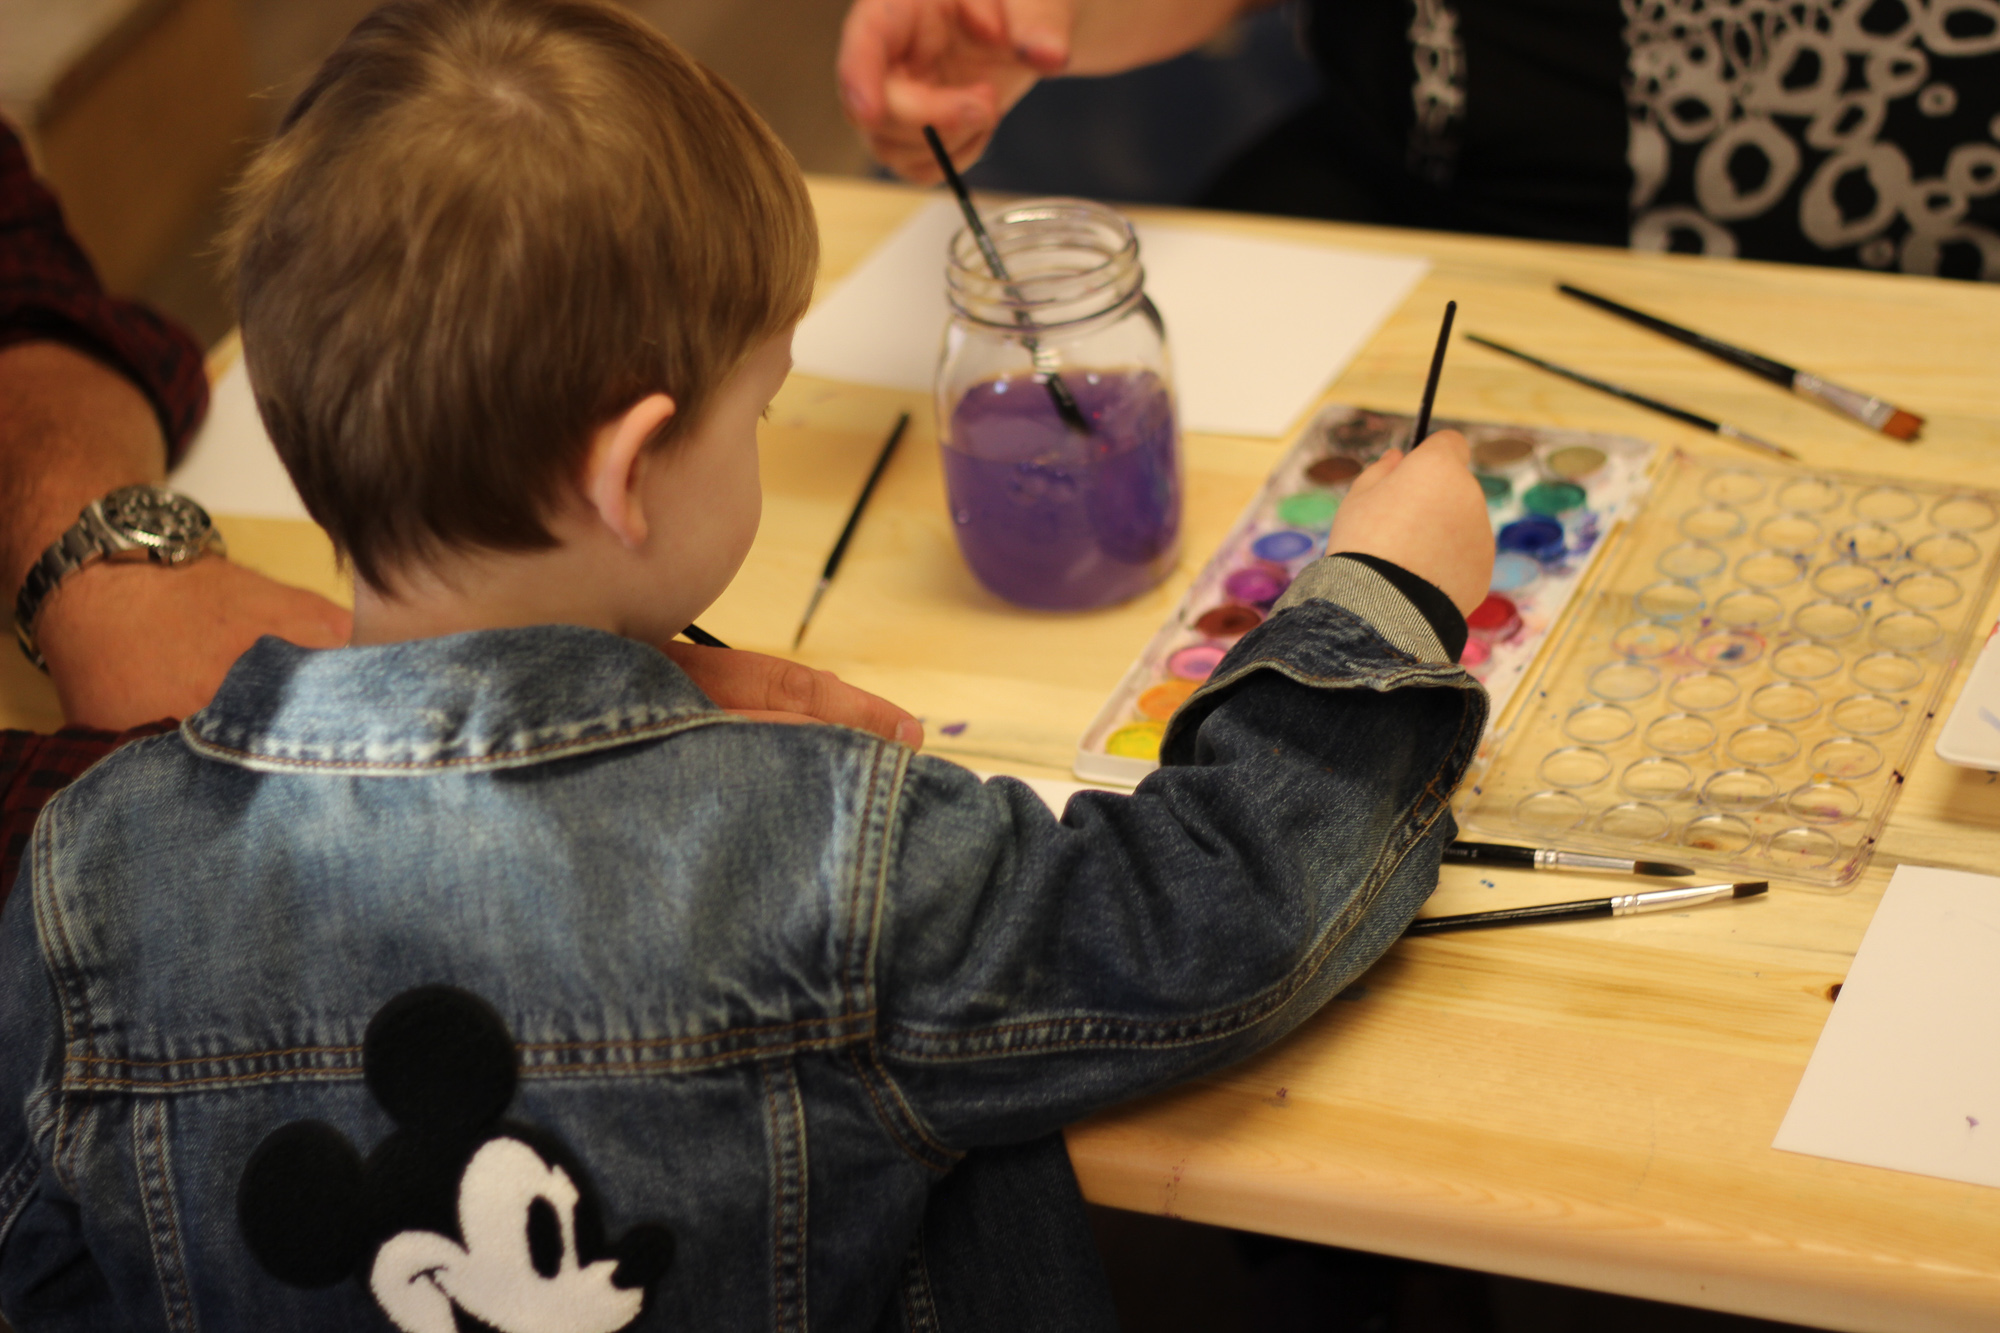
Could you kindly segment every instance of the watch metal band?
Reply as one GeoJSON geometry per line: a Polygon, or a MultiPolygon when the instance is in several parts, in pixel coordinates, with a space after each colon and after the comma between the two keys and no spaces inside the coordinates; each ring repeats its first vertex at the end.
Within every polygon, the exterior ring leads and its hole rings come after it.
{"type": "Polygon", "coordinates": [[[159,487],[128,487],[89,504],[80,514],[78,520],[42,553],[28,571],[16,599],[14,629],[23,653],[39,670],[48,670],[34,632],[34,621],[47,598],[65,578],[92,562],[124,556],[177,566],[206,554],[225,552],[224,542],[198,503],[159,487]],[[136,491],[166,507],[185,508],[196,529],[188,538],[164,539],[160,534],[135,527],[128,531],[106,519],[106,504],[133,496],[136,491]]]}

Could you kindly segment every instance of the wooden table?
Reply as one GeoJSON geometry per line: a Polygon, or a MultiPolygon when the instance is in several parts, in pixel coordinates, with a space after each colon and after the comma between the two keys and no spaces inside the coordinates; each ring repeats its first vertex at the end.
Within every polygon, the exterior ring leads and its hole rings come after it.
{"type": "MultiPolygon", "coordinates": [[[[1925,745],[1874,866],[1843,894],[1777,887],[1767,900],[1724,909],[1408,941],[1294,1036],[1252,1062],[1075,1127],[1070,1146],[1088,1198],[1106,1205],[1844,1330],[2000,1328],[2000,1191],[1775,1152],[1769,1145],[1896,857],[1988,870],[2000,865],[2000,780],[1940,764],[1925,745]]],[[[1407,411],[1417,398],[1443,300],[1461,302],[1460,324],[1700,408],[1843,469],[2000,484],[2000,291],[1990,286],[1222,215],[1198,223],[1234,232],[1429,256],[1433,273],[1332,388],[1330,399],[1407,411]],[[1927,413],[1922,443],[1905,448],[1721,365],[1555,295],[1558,277],[1666,311],[1927,413]]],[[[932,751],[987,770],[1065,777],[1077,737],[1283,450],[1279,442],[1195,436],[1188,439],[1187,561],[1168,583],[1128,605],[1089,616],[1038,615],[1002,604],[975,585],[952,544],[927,398],[794,377],[764,430],[765,522],[741,576],[702,623],[734,645],[784,653],[813,581],[890,421],[906,407],[916,418],[799,656],[922,714],[932,751]]],[[[1466,345],[1455,351],[1438,402],[1440,414],[1631,432],[1699,452],[1730,455],[1735,447],[1466,345]]],[[[838,278],[920,203],[919,193],[853,181],[817,180],[826,279],[838,278]]],[[[304,524],[223,519],[239,559],[332,591],[338,587],[322,537],[304,524]]],[[[1446,867],[1434,910],[1450,912],[1549,898],[1551,881],[1446,867]]],[[[47,724],[53,702],[13,660],[0,674],[0,699],[15,720],[47,724]]]]}

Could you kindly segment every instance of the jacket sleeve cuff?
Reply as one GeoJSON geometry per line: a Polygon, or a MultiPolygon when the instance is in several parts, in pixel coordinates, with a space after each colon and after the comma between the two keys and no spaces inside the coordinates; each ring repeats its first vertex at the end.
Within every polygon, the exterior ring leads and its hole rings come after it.
{"type": "Polygon", "coordinates": [[[1391,561],[1352,553],[1337,553],[1314,562],[1299,574],[1273,608],[1273,614],[1311,599],[1327,600],[1363,619],[1393,647],[1426,664],[1456,663],[1468,637],[1465,619],[1440,589],[1391,561]]]}

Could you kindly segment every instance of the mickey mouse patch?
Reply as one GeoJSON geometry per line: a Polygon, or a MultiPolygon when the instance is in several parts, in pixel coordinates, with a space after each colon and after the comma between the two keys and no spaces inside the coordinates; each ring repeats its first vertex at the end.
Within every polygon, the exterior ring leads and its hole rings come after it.
{"type": "Polygon", "coordinates": [[[398,1126],[365,1160],[337,1129],[318,1121],[296,1121],[269,1134],[252,1153],[241,1178],[237,1203],[241,1232],[261,1268],[291,1286],[316,1290],[358,1277],[396,1328],[406,1333],[617,1333],[638,1319],[673,1259],[673,1236],[662,1225],[638,1224],[613,1244],[604,1235],[601,1210],[578,1160],[547,1132],[501,1118],[514,1094],[518,1071],[516,1049],[502,1019],[483,999],[456,988],[428,985],[393,997],[371,1020],[363,1044],[367,1087],[398,1126]]]}

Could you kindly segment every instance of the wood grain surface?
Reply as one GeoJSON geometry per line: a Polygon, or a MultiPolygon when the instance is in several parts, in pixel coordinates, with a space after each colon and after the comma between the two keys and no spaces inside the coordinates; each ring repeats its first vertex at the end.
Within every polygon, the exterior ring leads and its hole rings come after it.
{"type": "MultiPolygon", "coordinates": [[[[1252,1062],[1076,1126],[1070,1148],[1088,1197],[1107,1205],[1844,1330],[2000,1328],[2000,1191],[1776,1152],[1769,1145],[1896,859],[2000,872],[2000,781],[1938,762],[1926,741],[1872,868],[1844,893],[1777,884],[1768,898],[1691,912],[1408,940],[1300,1031],[1252,1062]]],[[[1240,216],[1182,215],[1174,219],[1243,234],[1429,257],[1433,272],[1328,392],[1328,399],[1405,412],[1415,406],[1444,300],[1460,302],[1459,329],[1485,333],[1793,445],[1818,466],[2000,486],[2000,289],[1984,285],[1240,216]],[[1880,395],[1929,417],[1922,441],[1906,447],[1691,351],[1558,296],[1565,279],[1880,395]]],[[[795,376],[779,396],[762,438],[765,522],[743,572],[702,624],[734,645],[781,654],[883,435],[905,407],[915,418],[798,656],[923,715],[932,751],[988,770],[1065,777],[1078,736],[1283,451],[1283,442],[1190,436],[1185,557],[1174,578],[1127,605],[1088,615],[1039,614],[1005,605],[976,586],[952,544],[928,398],[795,376]]],[[[1706,454],[1736,456],[1727,443],[1459,342],[1442,377],[1439,415],[1620,431],[1706,454]]],[[[821,178],[812,184],[824,242],[822,282],[840,277],[926,197],[899,187],[821,178]]],[[[1446,866],[1432,911],[1459,912],[1601,892],[1604,881],[1446,866]]],[[[338,587],[324,541],[314,528],[222,518],[239,559],[318,587],[338,587]]],[[[0,671],[0,710],[10,722],[49,725],[52,705],[33,673],[0,671]]]]}

